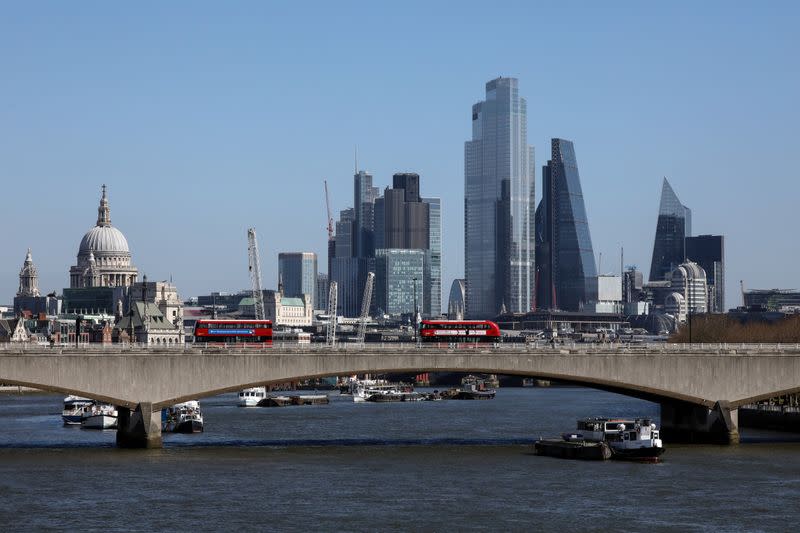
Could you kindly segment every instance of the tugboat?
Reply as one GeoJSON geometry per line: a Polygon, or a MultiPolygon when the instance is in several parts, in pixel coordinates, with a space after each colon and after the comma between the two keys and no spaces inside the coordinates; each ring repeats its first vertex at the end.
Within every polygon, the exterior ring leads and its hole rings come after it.
{"type": "Polygon", "coordinates": [[[198,433],[203,432],[204,426],[203,418],[200,409],[199,402],[195,400],[185,402],[176,404],[162,411],[163,430],[167,432],[180,433],[198,433]]]}
{"type": "Polygon", "coordinates": [[[448,393],[450,399],[461,400],[480,400],[495,399],[496,391],[488,385],[492,384],[487,382],[487,380],[474,376],[467,376],[462,379],[462,384],[461,388],[455,389],[451,389],[448,393]]]}
{"type": "Polygon", "coordinates": [[[608,459],[646,461],[656,462],[665,451],[655,424],[648,418],[631,419],[588,418],[577,421],[577,432],[563,434],[561,439],[541,439],[534,444],[536,454],[571,459],[604,460],[608,459]]]}
{"type": "Polygon", "coordinates": [[[577,429],[584,440],[598,442],[607,442],[612,452],[612,459],[627,460],[657,461],[665,450],[655,423],[647,418],[636,418],[630,419],[589,418],[578,421],[577,429]]]}

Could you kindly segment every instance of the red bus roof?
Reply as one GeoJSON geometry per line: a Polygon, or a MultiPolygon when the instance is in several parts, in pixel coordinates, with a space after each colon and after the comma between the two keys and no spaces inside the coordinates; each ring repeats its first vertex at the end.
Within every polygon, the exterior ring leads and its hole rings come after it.
{"type": "Polygon", "coordinates": [[[244,323],[251,324],[255,323],[260,324],[272,324],[271,320],[242,319],[241,319],[198,319],[196,323],[198,324],[203,323],[244,323]]]}
{"type": "Polygon", "coordinates": [[[430,324],[490,324],[497,326],[493,321],[485,320],[432,320],[426,319],[421,321],[421,323],[430,324]]]}

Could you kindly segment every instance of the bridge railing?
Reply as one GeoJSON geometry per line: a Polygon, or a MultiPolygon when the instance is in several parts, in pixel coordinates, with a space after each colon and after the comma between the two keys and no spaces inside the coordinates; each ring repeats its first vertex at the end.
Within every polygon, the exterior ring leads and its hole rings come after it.
{"type": "Polygon", "coordinates": [[[570,341],[553,343],[548,341],[538,340],[526,343],[405,343],[399,342],[358,344],[341,342],[332,347],[322,343],[301,344],[296,342],[283,341],[254,346],[241,344],[231,345],[197,343],[174,346],[121,343],[117,344],[88,343],[84,344],[41,345],[34,343],[0,343],[0,354],[39,353],[65,354],[72,353],[92,353],[101,354],[124,353],[179,354],[248,353],[331,353],[418,352],[487,353],[530,353],[545,352],[561,354],[594,354],[625,353],[636,354],[699,353],[742,354],[757,353],[768,354],[800,352],[800,344],[755,343],[719,344],[695,343],[691,344],[663,343],[579,343],[570,341]]]}

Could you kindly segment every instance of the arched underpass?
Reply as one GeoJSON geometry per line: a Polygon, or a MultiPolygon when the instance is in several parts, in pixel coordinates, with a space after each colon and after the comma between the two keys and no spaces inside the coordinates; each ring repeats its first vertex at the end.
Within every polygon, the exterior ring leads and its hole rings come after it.
{"type": "Polygon", "coordinates": [[[251,386],[338,375],[413,372],[467,372],[527,376],[578,384],[658,402],[662,407],[662,430],[673,441],[738,442],[736,408],[758,399],[800,390],[800,350],[685,349],[627,350],[602,348],[548,349],[528,349],[519,346],[495,348],[452,348],[393,346],[328,348],[313,346],[275,347],[261,351],[192,350],[164,351],[110,349],[101,351],[43,350],[20,353],[0,352],[0,381],[67,394],[71,393],[113,403],[121,408],[117,442],[120,446],[147,447],[160,446],[160,408],[182,401],[207,397],[251,386]]]}

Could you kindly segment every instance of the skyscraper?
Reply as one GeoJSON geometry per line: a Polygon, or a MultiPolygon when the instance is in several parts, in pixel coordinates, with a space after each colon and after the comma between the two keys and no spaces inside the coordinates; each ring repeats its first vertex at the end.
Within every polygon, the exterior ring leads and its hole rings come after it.
{"type": "Polygon", "coordinates": [[[542,184],[542,199],[536,211],[536,226],[537,308],[571,311],[580,310],[582,305],[596,299],[596,267],[573,142],[561,139],[551,139],[551,160],[543,167],[542,184]]]}
{"type": "Polygon", "coordinates": [[[519,96],[518,79],[501,77],[486,83],[486,99],[472,106],[472,140],[465,142],[465,243],[466,315],[471,318],[493,318],[504,306],[510,312],[526,312],[531,309],[534,287],[534,174],[534,150],[527,143],[527,119],[526,100],[519,96]]]}
{"type": "Polygon", "coordinates": [[[441,198],[423,198],[422,201],[429,205],[429,248],[426,253],[425,282],[425,288],[423,312],[426,316],[437,317],[442,314],[442,237],[441,214],[441,198]]]}
{"type": "Polygon", "coordinates": [[[685,240],[685,260],[697,263],[705,270],[708,287],[708,294],[709,300],[708,311],[715,313],[725,313],[725,270],[724,247],[724,236],[717,235],[688,236],[685,240]]]}
{"type": "Polygon", "coordinates": [[[379,189],[372,186],[373,176],[367,172],[357,170],[354,176],[354,219],[353,257],[372,257],[374,253],[374,202],[379,194],[379,189]]]}
{"type": "Polygon", "coordinates": [[[663,179],[662,190],[649,279],[651,281],[660,281],[670,274],[674,268],[683,263],[685,258],[685,238],[691,236],[691,210],[683,206],[666,178],[663,179]]]}
{"type": "Polygon", "coordinates": [[[336,222],[335,255],[331,263],[330,281],[336,281],[338,288],[337,309],[339,314],[345,316],[359,316],[361,296],[359,292],[359,283],[361,271],[359,258],[354,255],[356,246],[355,242],[357,234],[356,228],[355,211],[352,207],[340,211],[340,219],[336,222]]]}
{"type": "Polygon", "coordinates": [[[281,252],[279,256],[279,281],[282,285],[285,297],[301,297],[306,294],[311,298],[312,308],[316,310],[316,301],[318,268],[316,252],[281,252]]]}

